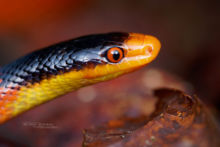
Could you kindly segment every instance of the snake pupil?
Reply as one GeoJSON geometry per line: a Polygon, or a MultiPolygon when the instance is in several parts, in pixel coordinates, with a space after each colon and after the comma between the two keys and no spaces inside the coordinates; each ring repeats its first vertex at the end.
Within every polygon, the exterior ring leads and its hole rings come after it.
{"type": "Polygon", "coordinates": [[[107,52],[106,56],[108,60],[109,61],[113,63],[118,63],[123,57],[123,53],[122,49],[117,47],[112,47],[114,48],[110,48],[107,52]]]}
{"type": "Polygon", "coordinates": [[[120,53],[116,50],[112,52],[112,53],[114,60],[118,60],[120,57],[120,53]]]}

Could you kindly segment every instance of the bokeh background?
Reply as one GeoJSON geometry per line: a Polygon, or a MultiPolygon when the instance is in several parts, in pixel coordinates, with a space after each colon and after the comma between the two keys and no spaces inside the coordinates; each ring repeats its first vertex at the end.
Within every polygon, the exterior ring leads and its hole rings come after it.
{"type": "Polygon", "coordinates": [[[159,38],[162,44],[162,49],[157,59],[148,68],[153,67],[173,74],[187,82],[191,89],[218,115],[218,110],[220,110],[220,41],[219,33],[220,19],[220,0],[207,1],[203,0],[199,1],[193,0],[178,1],[174,0],[86,0],[37,0],[33,1],[25,0],[16,0],[12,1],[0,1],[0,66],[8,63],[25,54],[37,49],[62,41],[76,37],[89,34],[116,31],[144,33],[153,35],[159,38]]]}

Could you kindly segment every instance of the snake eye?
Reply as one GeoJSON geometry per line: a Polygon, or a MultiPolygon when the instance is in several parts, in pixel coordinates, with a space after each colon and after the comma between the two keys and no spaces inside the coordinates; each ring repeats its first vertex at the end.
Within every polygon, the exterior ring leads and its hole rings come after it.
{"type": "Polygon", "coordinates": [[[113,63],[117,63],[118,62],[122,60],[120,59],[122,59],[124,55],[123,54],[123,50],[122,49],[117,47],[112,47],[114,48],[110,48],[107,52],[107,56],[106,54],[108,60],[113,63]]]}

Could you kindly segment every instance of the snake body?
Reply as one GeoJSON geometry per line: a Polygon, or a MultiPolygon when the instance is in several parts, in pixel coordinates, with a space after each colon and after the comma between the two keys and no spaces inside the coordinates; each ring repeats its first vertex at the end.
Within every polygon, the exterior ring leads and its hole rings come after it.
{"type": "Polygon", "coordinates": [[[119,76],[133,71],[151,62],[157,55],[160,49],[160,42],[153,36],[134,33],[122,33],[118,32],[118,33],[99,34],[86,36],[63,42],[38,50],[18,59],[11,63],[0,68],[0,124],[36,106],[72,91],[76,90],[82,87],[96,83],[112,79],[119,76]]]}

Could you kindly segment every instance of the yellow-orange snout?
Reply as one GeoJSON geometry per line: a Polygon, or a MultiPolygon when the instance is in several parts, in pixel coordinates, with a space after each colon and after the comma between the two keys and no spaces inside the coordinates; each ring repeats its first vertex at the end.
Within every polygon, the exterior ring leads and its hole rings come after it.
{"type": "Polygon", "coordinates": [[[159,40],[155,37],[148,35],[134,33],[130,33],[130,34],[129,38],[125,41],[125,45],[127,46],[127,52],[126,57],[134,57],[139,58],[137,57],[145,58],[148,63],[152,61],[158,54],[160,50],[161,45],[159,40]]]}
{"type": "Polygon", "coordinates": [[[141,67],[149,63],[156,58],[160,50],[161,45],[159,40],[157,38],[150,35],[147,35],[135,33],[129,33],[129,36],[127,40],[126,39],[124,43],[125,47],[125,60],[122,62],[127,62],[128,64],[126,65],[130,68],[135,67],[133,68],[140,67],[141,67]]]}

